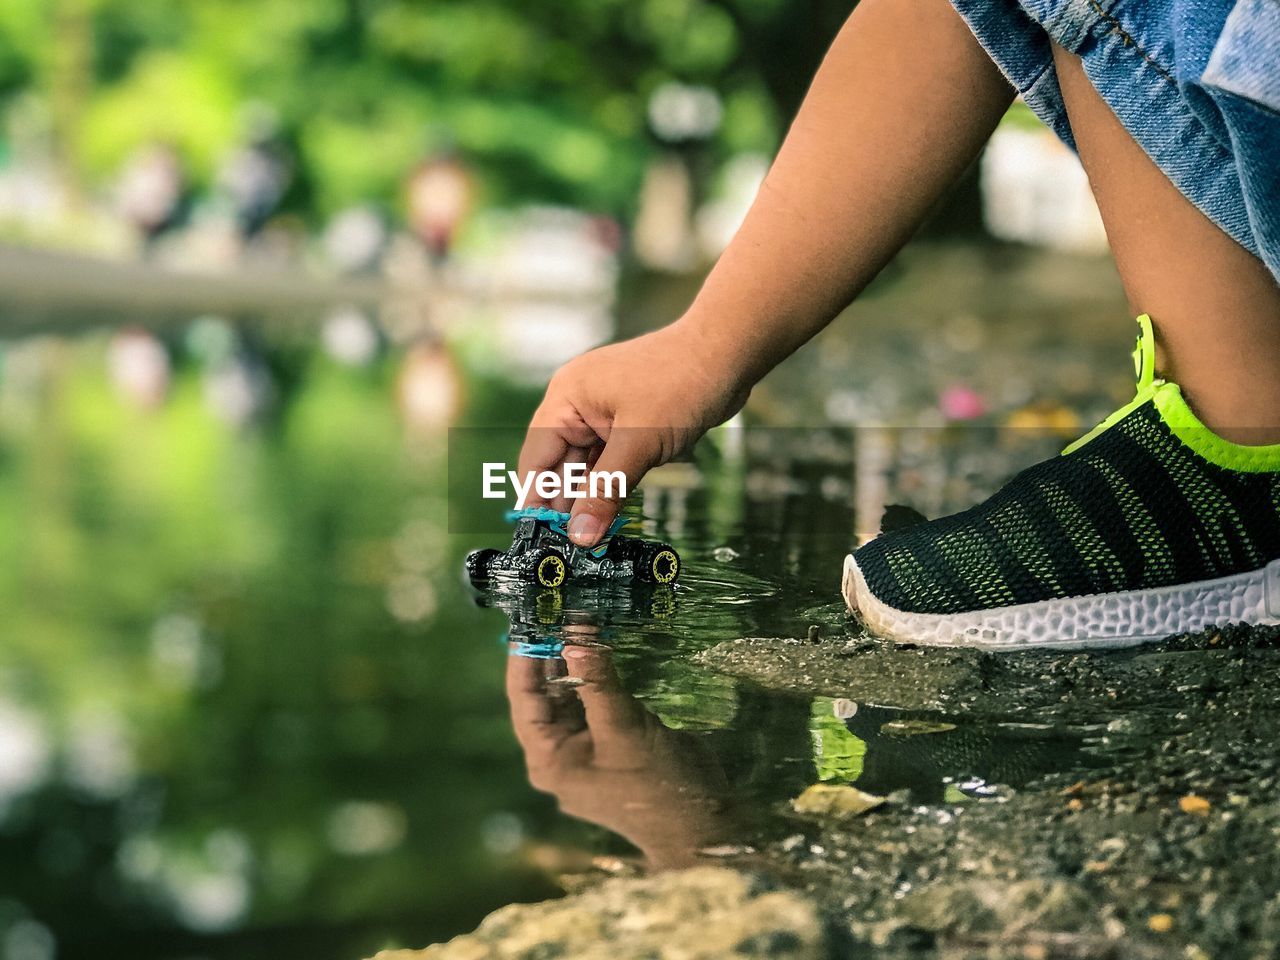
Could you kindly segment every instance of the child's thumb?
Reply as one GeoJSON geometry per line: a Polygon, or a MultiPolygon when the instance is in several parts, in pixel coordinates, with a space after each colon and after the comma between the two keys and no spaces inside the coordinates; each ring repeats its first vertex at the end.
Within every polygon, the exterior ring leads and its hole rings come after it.
{"type": "Polygon", "coordinates": [[[580,546],[593,546],[603,537],[632,489],[657,462],[660,447],[649,435],[649,430],[613,430],[599,458],[586,478],[587,496],[574,501],[568,528],[570,539],[580,546]]]}

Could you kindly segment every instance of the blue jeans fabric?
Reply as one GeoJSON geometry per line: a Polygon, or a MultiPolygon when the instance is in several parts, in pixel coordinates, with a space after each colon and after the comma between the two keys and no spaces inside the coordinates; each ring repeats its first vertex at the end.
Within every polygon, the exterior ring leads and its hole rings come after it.
{"type": "Polygon", "coordinates": [[[1239,243],[1261,258],[1280,281],[1280,0],[951,0],[978,40],[1029,105],[1069,146],[1075,147],[1052,62],[1051,39],[1080,57],[1087,76],[1132,136],[1186,197],[1239,243]]]}

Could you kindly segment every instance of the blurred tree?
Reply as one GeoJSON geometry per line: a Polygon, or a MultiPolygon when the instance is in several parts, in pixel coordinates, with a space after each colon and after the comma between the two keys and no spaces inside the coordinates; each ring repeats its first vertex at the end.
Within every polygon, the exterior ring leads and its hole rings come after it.
{"type": "Polygon", "coordinates": [[[55,0],[52,15],[52,41],[47,52],[47,62],[50,106],[53,122],[54,146],[67,183],[74,188],[78,181],[75,171],[82,112],[93,85],[93,60],[92,11],[98,0],[55,0]]]}
{"type": "Polygon", "coordinates": [[[0,17],[0,100],[29,85],[54,105],[81,174],[100,179],[112,175],[126,156],[144,142],[166,141],[180,150],[198,182],[208,182],[221,156],[238,144],[246,105],[265,104],[278,113],[283,132],[299,153],[300,185],[288,199],[295,210],[326,216],[363,199],[397,204],[404,175],[421,157],[441,148],[454,149],[474,166],[491,199],[534,198],[582,205],[626,215],[635,199],[646,162],[659,146],[648,123],[650,94],[670,81],[713,89],[723,104],[723,120],[704,148],[715,153],[772,149],[837,26],[853,4],[846,0],[391,0],[59,0],[7,0],[0,17]]]}
{"type": "Polygon", "coordinates": [[[816,69],[835,35],[856,4],[856,0],[714,0],[716,6],[726,11],[742,39],[742,62],[759,72],[760,77],[781,118],[788,121],[798,109],[816,69]]]}
{"type": "Polygon", "coordinates": [[[49,25],[45,13],[46,5],[39,0],[9,0],[0,7],[0,98],[7,99],[19,93],[34,81],[40,58],[48,54],[51,39],[49,25]]]}

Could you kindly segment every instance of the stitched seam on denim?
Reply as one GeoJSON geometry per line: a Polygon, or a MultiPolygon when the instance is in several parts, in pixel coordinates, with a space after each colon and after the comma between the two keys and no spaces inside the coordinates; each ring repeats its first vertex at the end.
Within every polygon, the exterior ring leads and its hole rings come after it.
{"type": "Polygon", "coordinates": [[[1151,57],[1126,29],[1121,21],[1102,6],[1099,0],[1088,0],[1089,4],[1102,19],[1111,27],[1111,31],[1119,36],[1126,46],[1132,46],[1140,56],[1168,82],[1176,86],[1176,80],[1164,67],[1151,57]]]}
{"type": "Polygon", "coordinates": [[[1028,83],[1025,89],[1029,91],[1053,68],[1052,59],[1045,63],[1035,75],[1028,83]]]}

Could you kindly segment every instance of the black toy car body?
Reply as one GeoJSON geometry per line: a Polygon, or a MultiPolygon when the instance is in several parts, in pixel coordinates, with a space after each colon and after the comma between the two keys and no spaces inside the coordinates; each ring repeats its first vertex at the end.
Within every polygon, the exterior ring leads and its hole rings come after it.
{"type": "Polygon", "coordinates": [[[618,531],[630,521],[626,517],[615,520],[600,543],[591,548],[580,547],[570,540],[567,533],[568,514],[544,508],[527,508],[507,515],[516,525],[511,546],[507,551],[484,549],[474,551],[466,558],[466,573],[473,584],[486,583],[491,577],[506,575],[537,583],[544,587],[559,587],[571,578],[596,577],[615,579],[632,578],[652,583],[672,584],[679,575],[680,559],[671,545],[617,535],[618,531]]]}

